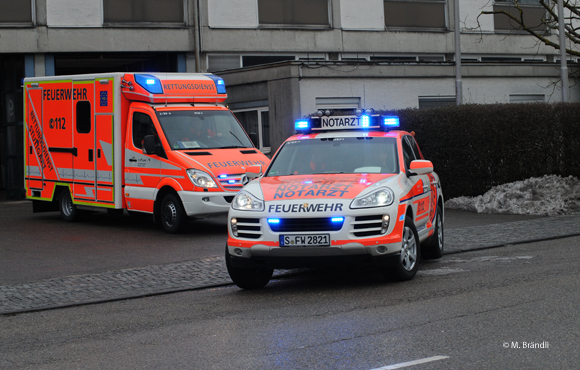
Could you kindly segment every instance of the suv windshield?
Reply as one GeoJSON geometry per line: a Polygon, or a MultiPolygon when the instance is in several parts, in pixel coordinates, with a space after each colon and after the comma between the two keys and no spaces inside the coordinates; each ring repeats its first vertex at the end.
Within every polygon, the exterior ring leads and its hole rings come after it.
{"type": "Polygon", "coordinates": [[[158,111],[157,116],[170,146],[173,150],[192,149],[246,148],[253,148],[252,144],[238,122],[230,111],[202,110],[177,110],[173,111],[158,111]]]}
{"type": "Polygon", "coordinates": [[[310,139],[290,141],[286,142],[272,162],[266,176],[281,176],[307,174],[332,173],[398,173],[399,169],[395,138],[375,137],[338,137],[336,138],[310,139]]]}

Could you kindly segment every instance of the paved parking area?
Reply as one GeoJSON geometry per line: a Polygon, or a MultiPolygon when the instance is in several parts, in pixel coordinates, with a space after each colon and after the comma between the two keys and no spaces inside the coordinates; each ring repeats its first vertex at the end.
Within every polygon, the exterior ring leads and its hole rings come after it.
{"type": "MultiPolygon", "coordinates": [[[[127,299],[194,289],[212,287],[231,284],[222,256],[198,260],[109,271],[102,273],[69,276],[15,285],[0,285],[0,314],[12,314],[77,305],[127,299]]],[[[545,217],[521,221],[457,228],[445,231],[446,254],[458,253],[473,250],[497,247],[512,244],[580,235],[580,214],[569,216],[545,217]]],[[[291,273],[287,270],[275,271],[275,277],[291,273]]]]}

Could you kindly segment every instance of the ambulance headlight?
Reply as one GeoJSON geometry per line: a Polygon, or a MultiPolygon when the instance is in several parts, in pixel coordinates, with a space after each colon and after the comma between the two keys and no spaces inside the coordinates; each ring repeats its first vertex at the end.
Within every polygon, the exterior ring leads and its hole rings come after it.
{"type": "Polygon", "coordinates": [[[235,197],[232,202],[231,205],[233,209],[243,211],[264,211],[264,202],[261,200],[255,197],[251,194],[245,191],[240,191],[235,197]]]}
{"type": "Polygon", "coordinates": [[[187,169],[187,173],[190,179],[195,186],[205,188],[216,188],[218,187],[216,183],[208,173],[199,170],[193,169],[187,169]]]}
{"type": "Polygon", "coordinates": [[[378,207],[387,206],[391,205],[394,201],[394,194],[392,190],[388,188],[381,188],[369,194],[355,198],[352,202],[350,206],[351,209],[362,208],[378,207]]]}

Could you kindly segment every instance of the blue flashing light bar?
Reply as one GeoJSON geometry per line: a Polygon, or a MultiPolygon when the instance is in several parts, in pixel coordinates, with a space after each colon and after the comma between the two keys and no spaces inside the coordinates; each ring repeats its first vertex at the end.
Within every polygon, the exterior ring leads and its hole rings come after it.
{"type": "Polygon", "coordinates": [[[206,75],[214,81],[216,88],[218,94],[226,94],[226,88],[224,80],[222,78],[215,75],[213,75],[209,74],[211,75],[206,75]]]}
{"type": "Polygon", "coordinates": [[[236,183],[236,180],[228,180],[229,185],[230,184],[232,184],[236,183]]]}
{"type": "Polygon", "coordinates": [[[163,94],[163,89],[160,80],[154,76],[146,74],[135,74],[135,82],[142,87],[147,91],[152,94],[163,94]]]}
{"type": "Polygon", "coordinates": [[[229,176],[227,175],[220,175],[217,177],[222,178],[226,178],[229,176]]]}
{"type": "Polygon", "coordinates": [[[342,222],[344,221],[344,217],[332,217],[331,220],[331,222],[335,223],[342,222]]]}
{"type": "Polygon", "coordinates": [[[303,120],[296,120],[295,123],[295,130],[298,131],[308,131],[310,128],[310,122],[311,121],[302,119],[303,120]]]}
{"type": "Polygon", "coordinates": [[[368,128],[370,125],[370,116],[366,115],[362,115],[360,118],[360,123],[362,128],[368,128]]]}
{"type": "Polygon", "coordinates": [[[267,221],[270,224],[278,224],[280,223],[280,219],[272,218],[268,218],[267,221]]]}
{"type": "Polygon", "coordinates": [[[383,121],[383,125],[387,128],[392,128],[399,127],[400,125],[399,117],[395,116],[384,116],[382,117],[383,121]]]}

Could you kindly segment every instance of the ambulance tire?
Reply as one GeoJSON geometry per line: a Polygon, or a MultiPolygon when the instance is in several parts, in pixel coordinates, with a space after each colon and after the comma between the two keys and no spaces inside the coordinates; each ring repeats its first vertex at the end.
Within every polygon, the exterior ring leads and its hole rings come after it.
{"type": "Polygon", "coordinates": [[[79,212],[76,206],[72,201],[70,193],[67,189],[63,189],[60,194],[58,201],[59,210],[62,219],[68,222],[73,222],[79,220],[80,217],[79,212]]]}
{"type": "Polygon", "coordinates": [[[225,255],[226,265],[229,274],[234,284],[243,289],[249,290],[262,288],[266,286],[270,280],[273,274],[273,269],[269,269],[265,267],[233,267],[230,254],[226,245],[225,255]]]}
{"type": "Polygon", "coordinates": [[[444,234],[443,217],[442,212],[439,206],[438,209],[435,220],[435,225],[434,234],[426,241],[422,247],[422,256],[426,259],[437,259],[442,257],[444,249],[444,234]]]}
{"type": "Polygon", "coordinates": [[[411,217],[407,216],[403,230],[403,236],[401,253],[395,256],[395,262],[390,266],[382,267],[380,271],[384,278],[391,281],[405,281],[410,280],[417,274],[420,255],[420,248],[418,234],[411,217]]]}
{"type": "Polygon", "coordinates": [[[172,194],[168,194],[163,197],[160,210],[160,221],[163,228],[166,232],[173,234],[180,233],[184,228],[188,220],[188,219],[180,199],[172,194]]]}

